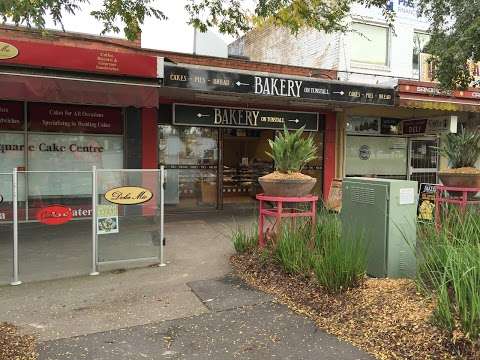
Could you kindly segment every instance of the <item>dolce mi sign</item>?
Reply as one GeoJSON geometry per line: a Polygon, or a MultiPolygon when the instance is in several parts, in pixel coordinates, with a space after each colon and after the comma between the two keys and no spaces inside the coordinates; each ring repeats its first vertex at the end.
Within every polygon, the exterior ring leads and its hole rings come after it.
{"type": "Polygon", "coordinates": [[[0,60],[3,60],[15,58],[18,54],[19,53],[18,49],[14,46],[8,43],[4,42],[0,42],[0,60]]]}
{"type": "Polygon", "coordinates": [[[243,108],[219,107],[184,104],[173,104],[173,124],[180,125],[234,128],[269,129],[282,129],[286,126],[289,129],[297,129],[303,126],[306,131],[318,131],[318,113],[283,111],[243,108]]]}
{"type": "Polygon", "coordinates": [[[140,187],[128,186],[120,187],[114,188],[105,193],[104,197],[108,201],[115,204],[122,205],[134,205],[141,204],[147,202],[153,198],[153,194],[150,190],[140,187]]]}

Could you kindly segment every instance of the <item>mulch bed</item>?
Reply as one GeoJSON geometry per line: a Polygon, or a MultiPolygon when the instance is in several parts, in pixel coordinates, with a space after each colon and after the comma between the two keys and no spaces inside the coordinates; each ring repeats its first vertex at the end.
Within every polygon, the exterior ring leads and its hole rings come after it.
{"type": "Polygon", "coordinates": [[[7,323],[0,323],[0,360],[36,360],[38,355],[36,349],[35,338],[32,336],[19,334],[19,333],[16,327],[7,323]]]}
{"type": "Polygon", "coordinates": [[[378,279],[366,278],[359,288],[349,290],[337,295],[331,295],[321,288],[311,279],[300,276],[288,275],[276,264],[262,262],[256,252],[232,256],[231,262],[237,275],[253,287],[273,295],[279,302],[287,305],[293,310],[314,320],[318,326],[327,332],[351,343],[380,359],[480,359],[480,352],[475,354],[471,347],[464,341],[461,335],[454,341],[445,333],[433,325],[431,321],[434,302],[418,293],[415,283],[411,280],[401,279],[378,279]]]}

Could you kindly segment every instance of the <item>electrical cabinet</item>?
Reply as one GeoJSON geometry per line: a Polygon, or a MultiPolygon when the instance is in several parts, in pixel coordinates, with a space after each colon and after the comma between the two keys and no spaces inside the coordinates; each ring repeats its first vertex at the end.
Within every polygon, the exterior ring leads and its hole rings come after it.
{"type": "MultiPolygon", "coordinates": [[[[417,200],[417,182],[413,181],[372,178],[344,178],[342,186],[342,209],[341,213],[342,225],[345,234],[362,234],[367,247],[367,274],[374,277],[390,277],[394,278],[407,277],[414,277],[416,268],[416,222],[417,200]]],[[[346,236],[351,241],[358,240],[358,236],[346,236]]]]}

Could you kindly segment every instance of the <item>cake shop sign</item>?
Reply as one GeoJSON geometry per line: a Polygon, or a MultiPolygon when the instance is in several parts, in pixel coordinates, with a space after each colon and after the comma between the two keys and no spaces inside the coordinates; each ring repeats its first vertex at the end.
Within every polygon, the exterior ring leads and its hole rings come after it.
{"type": "Polygon", "coordinates": [[[123,187],[119,187],[112,189],[105,193],[104,197],[108,201],[115,204],[124,205],[134,205],[141,204],[147,202],[153,198],[153,194],[150,190],[140,187],[128,186],[123,187]]]}
{"type": "Polygon", "coordinates": [[[59,225],[64,224],[72,220],[73,214],[71,209],[62,205],[51,205],[41,209],[37,213],[37,220],[42,223],[48,225],[59,225]]]}

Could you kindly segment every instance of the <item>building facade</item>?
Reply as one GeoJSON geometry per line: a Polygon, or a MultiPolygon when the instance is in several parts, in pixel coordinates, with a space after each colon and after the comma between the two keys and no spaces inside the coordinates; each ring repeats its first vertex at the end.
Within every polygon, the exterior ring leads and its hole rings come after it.
{"type": "Polygon", "coordinates": [[[344,33],[325,33],[310,29],[301,30],[297,35],[292,35],[287,29],[271,26],[253,30],[229,45],[229,54],[239,56],[246,56],[251,60],[337,70],[339,80],[375,83],[392,82],[393,79],[400,78],[420,80],[420,57],[428,38],[428,24],[424,19],[418,18],[412,1],[392,0],[391,6],[397,12],[393,29],[389,27],[379,8],[367,8],[356,4],[352,9],[351,15],[345,20],[350,26],[351,31],[344,33]]]}
{"type": "Polygon", "coordinates": [[[394,86],[397,90],[397,102],[395,108],[361,107],[347,107],[337,113],[337,176],[374,176],[417,180],[421,182],[436,183],[438,170],[448,164],[438,156],[436,149],[440,144],[441,135],[457,129],[456,124],[475,128],[480,122],[478,115],[478,91],[473,88],[465,92],[466,95],[441,93],[431,81],[432,71],[427,62],[428,55],[424,53],[424,47],[428,41],[428,22],[418,17],[413,1],[392,0],[390,5],[396,13],[394,28],[389,28],[379,8],[366,8],[359,5],[354,6],[347,22],[352,30],[344,34],[336,33],[328,34],[309,29],[301,30],[297,36],[290,34],[288,30],[274,27],[256,28],[228,46],[230,54],[258,61],[309,66],[337,70],[337,79],[347,82],[356,82],[394,86]],[[409,94],[403,92],[407,87],[409,94]],[[411,99],[418,97],[417,101],[411,99]]]}
{"type": "Polygon", "coordinates": [[[277,130],[304,128],[314,138],[318,149],[317,157],[304,170],[318,180],[314,192],[326,199],[334,179],[349,176],[376,176],[413,179],[423,182],[435,182],[440,159],[432,150],[440,134],[454,130],[456,122],[476,128],[480,109],[480,92],[476,90],[448,93],[440,91],[435,84],[401,79],[396,85],[339,80],[338,71],[229,58],[223,58],[141,49],[137,43],[79,34],[52,32],[46,35],[21,28],[4,26],[0,30],[0,221],[0,283],[37,280],[91,273],[97,269],[158,263],[162,241],[157,224],[160,187],[157,168],[166,168],[165,209],[167,213],[249,208],[255,205],[255,195],[259,192],[258,177],[273,170],[273,162],[264,153],[277,130]],[[113,206],[106,193],[126,185],[144,188],[153,196],[138,204],[113,206]],[[117,224],[116,231],[100,229],[97,207],[110,217],[107,225],[117,224]],[[16,276],[19,266],[11,259],[20,259],[20,277],[16,276]]]}

